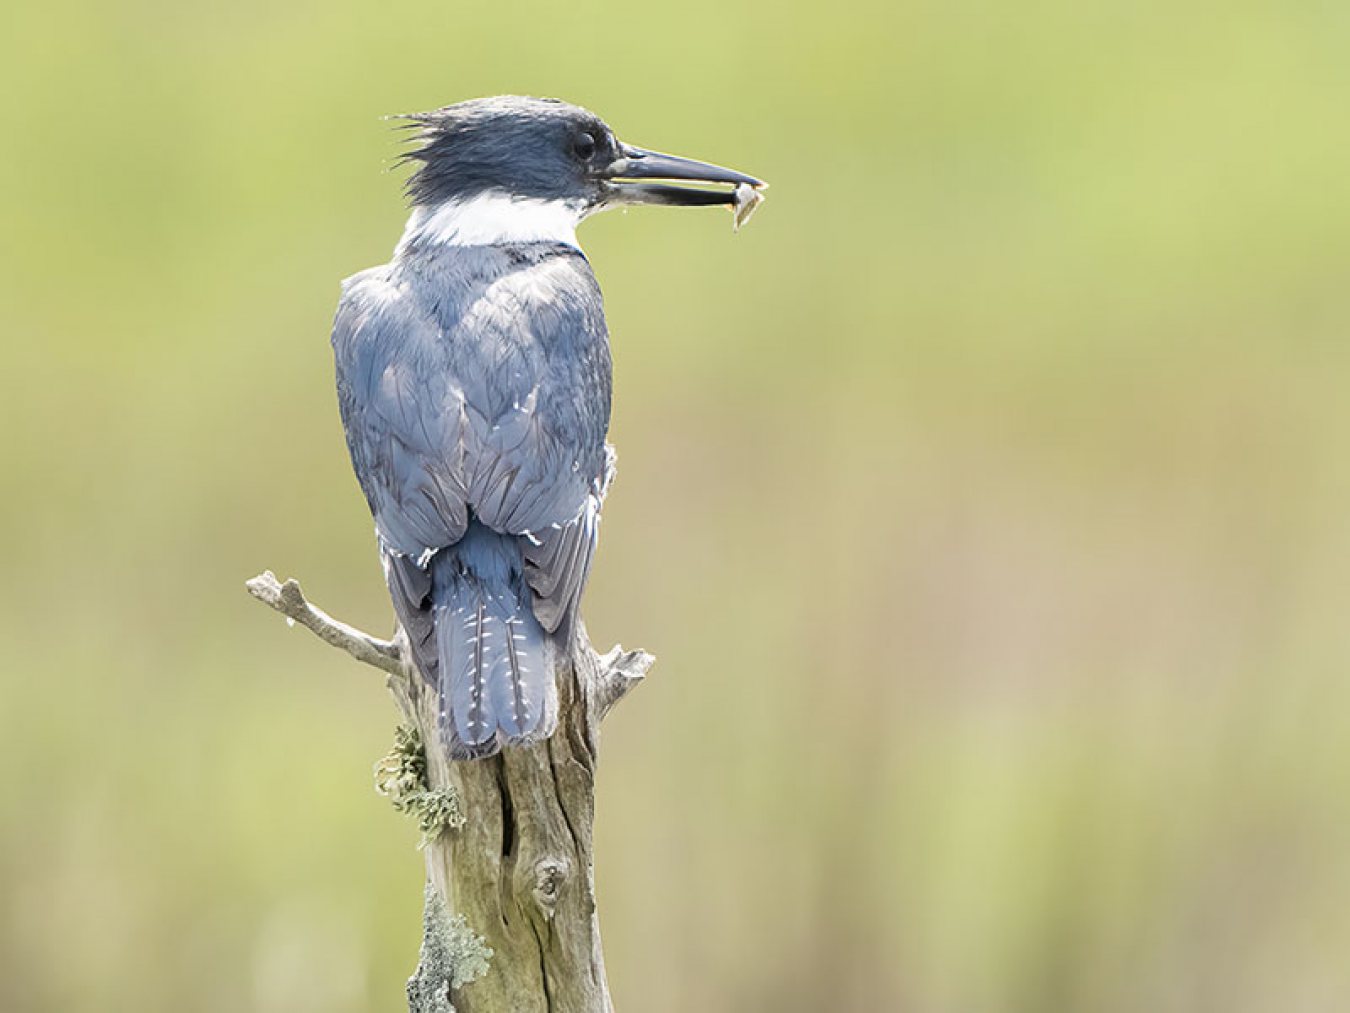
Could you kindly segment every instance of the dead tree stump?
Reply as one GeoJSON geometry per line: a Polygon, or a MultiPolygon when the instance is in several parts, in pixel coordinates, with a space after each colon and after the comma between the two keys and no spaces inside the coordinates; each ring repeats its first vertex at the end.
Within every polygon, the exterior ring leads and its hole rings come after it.
{"type": "Polygon", "coordinates": [[[580,625],[558,678],[559,725],[550,739],[480,760],[450,761],[437,735],[437,693],[414,671],[400,633],[391,641],[380,640],[339,622],[308,602],[294,579],[281,584],[270,571],[246,582],[250,594],[360,661],[382,670],[404,721],[394,749],[377,767],[377,788],[401,810],[417,818],[422,829],[426,876],[422,947],[417,970],[407,984],[410,1013],[609,1013],[612,1009],[605,976],[593,879],[594,786],[600,723],[610,708],[644,677],[654,659],[643,651],[596,653],[580,625]]]}

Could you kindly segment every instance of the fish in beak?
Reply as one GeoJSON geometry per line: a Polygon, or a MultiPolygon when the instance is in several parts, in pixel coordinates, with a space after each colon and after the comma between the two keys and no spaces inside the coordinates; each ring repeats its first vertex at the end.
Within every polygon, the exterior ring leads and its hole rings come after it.
{"type": "Polygon", "coordinates": [[[621,143],[619,156],[601,172],[607,184],[607,203],[614,205],[653,204],[675,206],[730,206],[733,212],[735,227],[740,228],[763,199],[762,190],[768,185],[757,178],[716,165],[682,157],[654,152],[621,143]],[[710,188],[672,184],[678,183],[726,184],[726,187],[710,188]]]}

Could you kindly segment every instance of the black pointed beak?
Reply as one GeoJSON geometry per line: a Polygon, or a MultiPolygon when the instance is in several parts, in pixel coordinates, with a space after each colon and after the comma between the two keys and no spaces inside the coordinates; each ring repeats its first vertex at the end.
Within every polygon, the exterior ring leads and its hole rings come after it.
{"type": "Polygon", "coordinates": [[[737,204],[737,187],[746,186],[759,190],[767,185],[759,179],[727,168],[686,158],[653,152],[627,145],[620,145],[620,156],[602,171],[602,175],[609,183],[610,198],[613,203],[628,204],[658,204],[680,206],[700,206],[737,204]],[[696,183],[731,184],[731,189],[707,189],[637,181],[660,180],[696,183]]]}

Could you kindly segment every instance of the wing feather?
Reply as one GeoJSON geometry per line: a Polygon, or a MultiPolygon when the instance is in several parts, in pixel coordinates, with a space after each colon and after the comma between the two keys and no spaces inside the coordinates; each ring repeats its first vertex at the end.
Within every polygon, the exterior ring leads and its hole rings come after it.
{"type": "Polygon", "coordinates": [[[518,536],[537,617],[549,633],[567,629],[587,576],[598,535],[599,508],[609,473],[604,440],[609,418],[610,362],[600,294],[581,254],[553,252],[470,275],[460,261],[448,262],[434,287],[425,268],[414,277],[397,263],[357,275],[346,283],[333,334],[340,404],[352,459],[385,552],[399,560],[386,565],[398,615],[411,637],[431,646],[419,615],[426,610],[426,565],[431,556],[462,538],[471,517],[498,532],[518,536]]]}

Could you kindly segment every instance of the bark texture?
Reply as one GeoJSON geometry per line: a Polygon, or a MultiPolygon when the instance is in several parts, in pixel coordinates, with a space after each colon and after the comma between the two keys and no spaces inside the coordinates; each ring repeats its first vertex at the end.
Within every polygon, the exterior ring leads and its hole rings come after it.
{"type": "Polygon", "coordinates": [[[308,602],[295,581],[280,582],[268,571],[246,584],[251,594],[330,644],[383,671],[406,726],[417,732],[425,750],[425,796],[441,801],[457,818],[424,824],[427,891],[421,959],[408,988],[410,1013],[607,1013],[612,1010],[604,970],[593,877],[594,785],[601,718],[644,676],[654,660],[646,652],[614,649],[601,657],[593,648],[581,627],[558,679],[559,725],[550,739],[482,760],[451,762],[437,737],[437,694],[412,669],[400,635],[386,642],[339,622],[308,602]]]}

